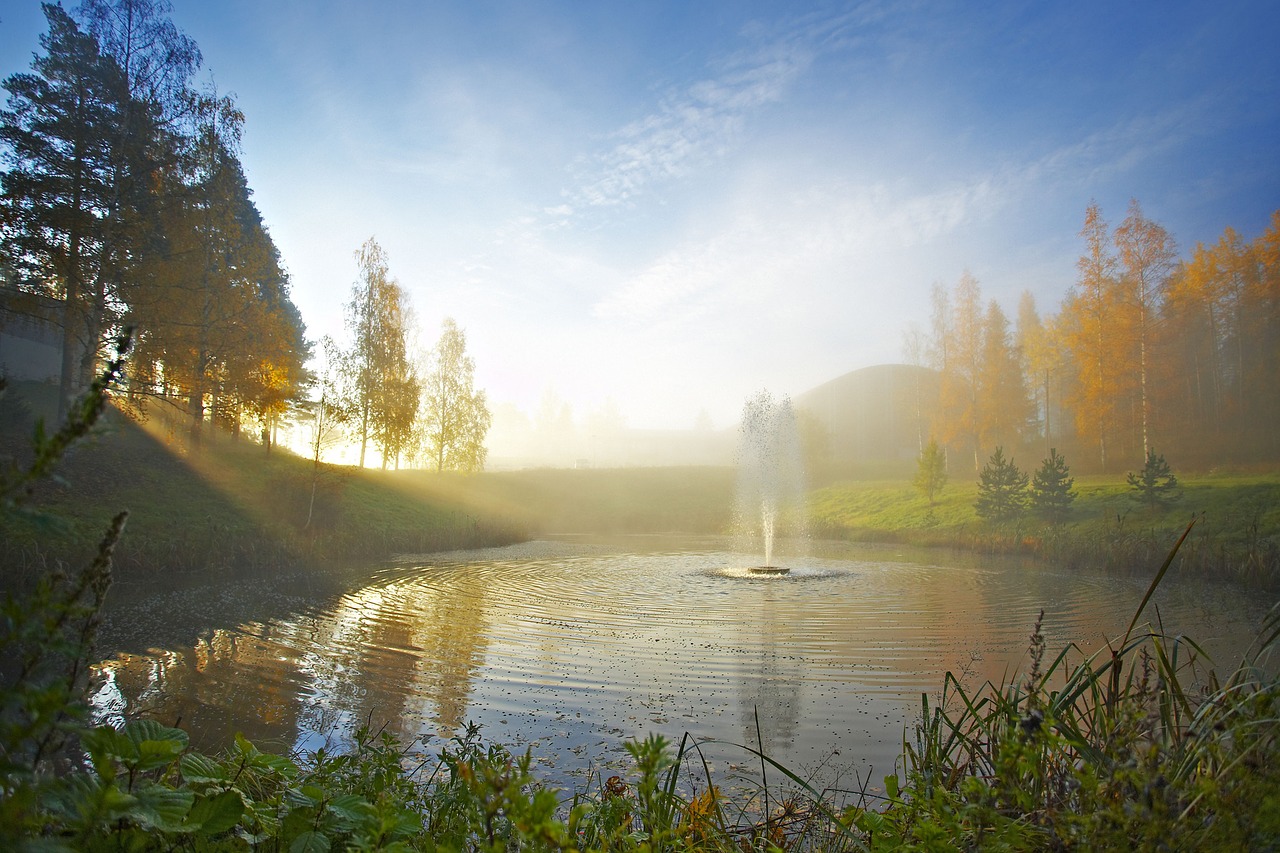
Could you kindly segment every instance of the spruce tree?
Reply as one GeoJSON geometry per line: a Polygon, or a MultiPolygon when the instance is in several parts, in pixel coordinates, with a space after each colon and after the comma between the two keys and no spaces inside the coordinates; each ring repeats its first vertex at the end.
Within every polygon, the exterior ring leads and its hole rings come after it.
{"type": "Polygon", "coordinates": [[[1173,502],[1179,498],[1178,482],[1170,467],[1163,456],[1156,454],[1154,450],[1149,450],[1144,467],[1139,473],[1127,473],[1127,481],[1135,492],[1131,497],[1144,503],[1153,508],[1173,502]]]}
{"type": "Polygon", "coordinates": [[[1018,468],[1011,457],[1005,461],[1002,448],[998,446],[980,474],[979,495],[974,507],[980,517],[996,521],[1008,520],[1016,517],[1024,511],[1027,499],[1028,475],[1018,468]]]}
{"type": "Polygon", "coordinates": [[[1036,513],[1046,520],[1055,523],[1061,523],[1069,516],[1071,505],[1075,498],[1074,479],[1069,476],[1069,469],[1063,457],[1057,453],[1056,448],[1051,448],[1050,455],[1042,461],[1042,467],[1033,475],[1030,492],[1031,504],[1036,513]]]}

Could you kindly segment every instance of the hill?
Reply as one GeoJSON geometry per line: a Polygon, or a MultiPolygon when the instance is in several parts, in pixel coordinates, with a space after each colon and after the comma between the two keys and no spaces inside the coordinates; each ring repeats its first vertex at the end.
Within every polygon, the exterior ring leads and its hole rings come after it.
{"type": "Polygon", "coordinates": [[[928,402],[937,398],[938,374],[931,369],[903,364],[886,364],[857,369],[792,398],[800,416],[824,430],[827,441],[825,472],[810,472],[821,480],[836,477],[900,475],[912,471],[928,426],[928,402]]]}

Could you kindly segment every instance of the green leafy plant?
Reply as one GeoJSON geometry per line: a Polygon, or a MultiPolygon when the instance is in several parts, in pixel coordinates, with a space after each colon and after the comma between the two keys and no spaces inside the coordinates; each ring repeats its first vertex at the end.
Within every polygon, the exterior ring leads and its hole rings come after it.
{"type": "Polygon", "coordinates": [[[1280,842],[1280,773],[1275,760],[1280,752],[1280,682],[1259,665],[1280,635],[1280,609],[1271,613],[1255,648],[1225,682],[1210,674],[1201,685],[1187,682],[1204,654],[1193,642],[1140,625],[1140,618],[1186,537],[1186,532],[1157,572],[1122,638],[1071,667],[1066,660],[1080,651],[1070,645],[1046,663],[1046,647],[1038,619],[1030,640],[1030,672],[971,692],[948,672],[940,703],[930,704],[926,695],[914,740],[904,746],[905,780],[886,778],[887,801],[882,809],[852,808],[844,819],[862,831],[872,850],[919,846],[929,849],[1158,849],[1171,838],[1186,850],[1267,849],[1280,842]]]}

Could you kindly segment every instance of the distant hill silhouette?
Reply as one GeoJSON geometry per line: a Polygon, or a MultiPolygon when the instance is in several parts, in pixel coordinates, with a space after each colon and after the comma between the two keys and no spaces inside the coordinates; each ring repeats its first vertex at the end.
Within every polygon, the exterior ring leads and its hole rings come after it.
{"type": "Polygon", "coordinates": [[[857,369],[792,398],[796,409],[806,413],[826,431],[829,441],[828,464],[833,474],[844,474],[874,470],[904,470],[919,456],[921,437],[927,442],[930,407],[937,398],[939,378],[937,372],[928,368],[902,364],[886,364],[857,369]]]}

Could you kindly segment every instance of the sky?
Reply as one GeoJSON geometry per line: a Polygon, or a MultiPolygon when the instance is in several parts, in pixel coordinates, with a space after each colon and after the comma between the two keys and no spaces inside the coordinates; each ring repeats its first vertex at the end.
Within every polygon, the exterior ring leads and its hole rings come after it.
{"type": "MultiPolygon", "coordinates": [[[[717,427],[730,427],[754,392],[796,395],[857,368],[903,360],[903,331],[928,325],[930,289],[970,272],[1012,318],[1021,292],[1031,291],[1042,313],[1055,313],[1075,279],[1084,211],[1092,200],[1114,226],[1133,200],[1174,235],[1184,253],[1233,227],[1249,240],[1267,227],[1280,199],[1280,3],[1268,2],[889,2],[815,3],[702,0],[695,2],[340,2],[325,0],[172,0],[172,18],[201,48],[205,62],[197,81],[234,95],[247,117],[241,157],[255,198],[292,278],[292,294],[313,339],[343,333],[343,306],[357,277],[355,251],[372,236],[380,243],[418,318],[417,345],[429,349],[449,316],[465,330],[479,385],[494,405],[511,402],[533,417],[548,392],[569,403],[580,420],[612,403],[633,428],[690,429],[703,413],[717,427]]],[[[0,75],[27,70],[45,24],[37,2],[7,0],[0,9],[0,75]]]]}

